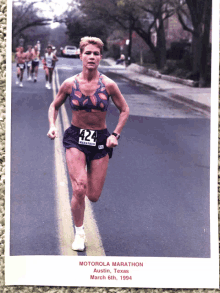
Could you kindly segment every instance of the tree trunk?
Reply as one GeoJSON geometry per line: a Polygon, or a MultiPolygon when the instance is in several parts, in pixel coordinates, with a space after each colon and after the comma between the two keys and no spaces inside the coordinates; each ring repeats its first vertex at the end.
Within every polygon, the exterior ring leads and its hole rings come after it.
{"type": "Polygon", "coordinates": [[[132,64],[131,63],[131,58],[132,44],[132,34],[133,30],[132,29],[132,24],[130,20],[129,31],[129,38],[128,53],[128,65],[132,64]]]}
{"type": "Polygon", "coordinates": [[[201,60],[201,50],[202,40],[201,33],[202,35],[201,28],[201,23],[199,26],[194,28],[194,32],[192,38],[192,50],[193,62],[192,66],[193,74],[195,76],[199,75],[197,76],[199,77],[200,64],[201,60]]]}
{"type": "Polygon", "coordinates": [[[209,54],[210,34],[211,19],[212,9],[212,0],[206,0],[205,18],[204,25],[204,30],[202,38],[201,60],[200,65],[200,74],[199,87],[204,87],[207,85],[208,69],[208,62],[210,58],[209,54]]]}
{"type": "Polygon", "coordinates": [[[164,27],[162,17],[161,15],[161,19],[159,21],[160,23],[158,28],[157,29],[157,37],[156,54],[156,61],[157,69],[161,69],[165,66],[166,62],[166,43],[164,27]]]}

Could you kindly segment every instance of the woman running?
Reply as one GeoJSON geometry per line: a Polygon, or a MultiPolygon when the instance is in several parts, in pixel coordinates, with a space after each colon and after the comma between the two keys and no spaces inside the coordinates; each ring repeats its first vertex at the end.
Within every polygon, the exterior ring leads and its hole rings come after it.
{"type": "Polygon", "coordinates": [[[104,75],[99,73],[98,68],[99,63],[102,57],[103,42],[99,39],[94,37],[83,37],[80,43],[80,57],[83,67],[82,72],[65,80],[61,86],[55,100],[50,104],[48,115],[50,128],[47,136],[52,139],[57,138],[57,130],[55,124],[59,109],[69,96],[72,113],[71,127],[64,132],[63,144],[66,150],[66,159],[73,192],[71,203],[71,209],[75,226],[75,238],[71,248],[82,252],[85,248],[85,234],[83,225],[85,205],[85,195],[90,201],[95,202],[99,199],[102,191],[106,176],[109,160],[112,156],[113,148],[117,146],[120,135],[122,130],[125,125],[129,115],[129,108],[116,83],[112,80],[104,75]],[[115,105],[120,111],[118,122],[111,136],[107,129],[106,122],[106,115],[110,97],[115,105]]]}

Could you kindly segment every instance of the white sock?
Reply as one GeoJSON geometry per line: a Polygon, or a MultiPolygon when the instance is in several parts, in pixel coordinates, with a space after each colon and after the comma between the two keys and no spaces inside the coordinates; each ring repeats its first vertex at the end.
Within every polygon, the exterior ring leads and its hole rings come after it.
{"type": "Polygon", "coordinates": [[[77,234],[85,234],[84,230],[84,226],[82,225],[81,227],[77,227],[75,226],[76,235],[77,234]]]}

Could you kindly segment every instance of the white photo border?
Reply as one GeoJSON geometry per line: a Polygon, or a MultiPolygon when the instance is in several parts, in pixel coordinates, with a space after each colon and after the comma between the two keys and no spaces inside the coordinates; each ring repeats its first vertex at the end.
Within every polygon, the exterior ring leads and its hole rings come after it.
{"type": "Polygon", "coordinates": [[[11,41],[12,37],[11,32],[12,20],[11,22],[12,8],[12,2],[9,0],[7,4],[8,17],[7,24],[7,60],[6,64],[7,68],[6,93],[6,189],[5,193],[6,203],[6,222],[5,267],[5,285],[12,285],[62,286],[108,287],[125,287],[148,288],[219,288],[219,275],[218,226],[218,135],[219,67],[219,5],[218,1],[213,1],[212,35],[212,78],[211,101],[211,154],[210,161],[211,165],[210,172],[210,210],[211,220],[210,224],[211,238],[211,257],[202,259],[200,258],[179,258],[125,257],[107,257],[53,256],[10,256],[10,251],[9,247],[10,241],[10,169],[11,157],[10,153],[11,139],[11,41]],[[91,278],[93,274],[94,268],[109,269],[112,276],[116,276],[116,279],[98,280],[91,278]],[[121,279],[119,275],[114,270],[129,269],[132,279],[127,280],[121,279]],[[136,263],[140,265],[133,265],[136,263]]]}

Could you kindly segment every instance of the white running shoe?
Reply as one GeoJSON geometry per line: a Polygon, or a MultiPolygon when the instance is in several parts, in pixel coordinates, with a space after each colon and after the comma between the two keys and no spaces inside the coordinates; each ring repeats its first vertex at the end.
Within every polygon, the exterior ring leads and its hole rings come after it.
{"type": "Polygon", "coordinates": [[[49,84],[47,88],[50,89],[51,89],[51,84],[49,84]]]}
{"type": "Polygon", "coordinates": [[[16,80],[16,84],[19,84],[19,80],[16,80]]]}
{"type": "Polygon", "coordinates": [[[30,82],[32,80],[31,76],[29,76],[28,79],[30,82]]]}
{"type": "Polygon", "coordinates": [[[19,85],[21,87],[23,87],[23,85],[21,81],[19,85]]]}
{"type": "Polygon", "coordinates": [[[75,234],[75,238],[73,243],[72,244],[72,249],[76,251],[84,251],[85,249],[85,243],[86,239],[85,234],[75,234]]]}
{"type": "Polygon", "coordinates": [[[46,82],[45,86],[47,89],[49,85],[48,82],[46,82]]]}

